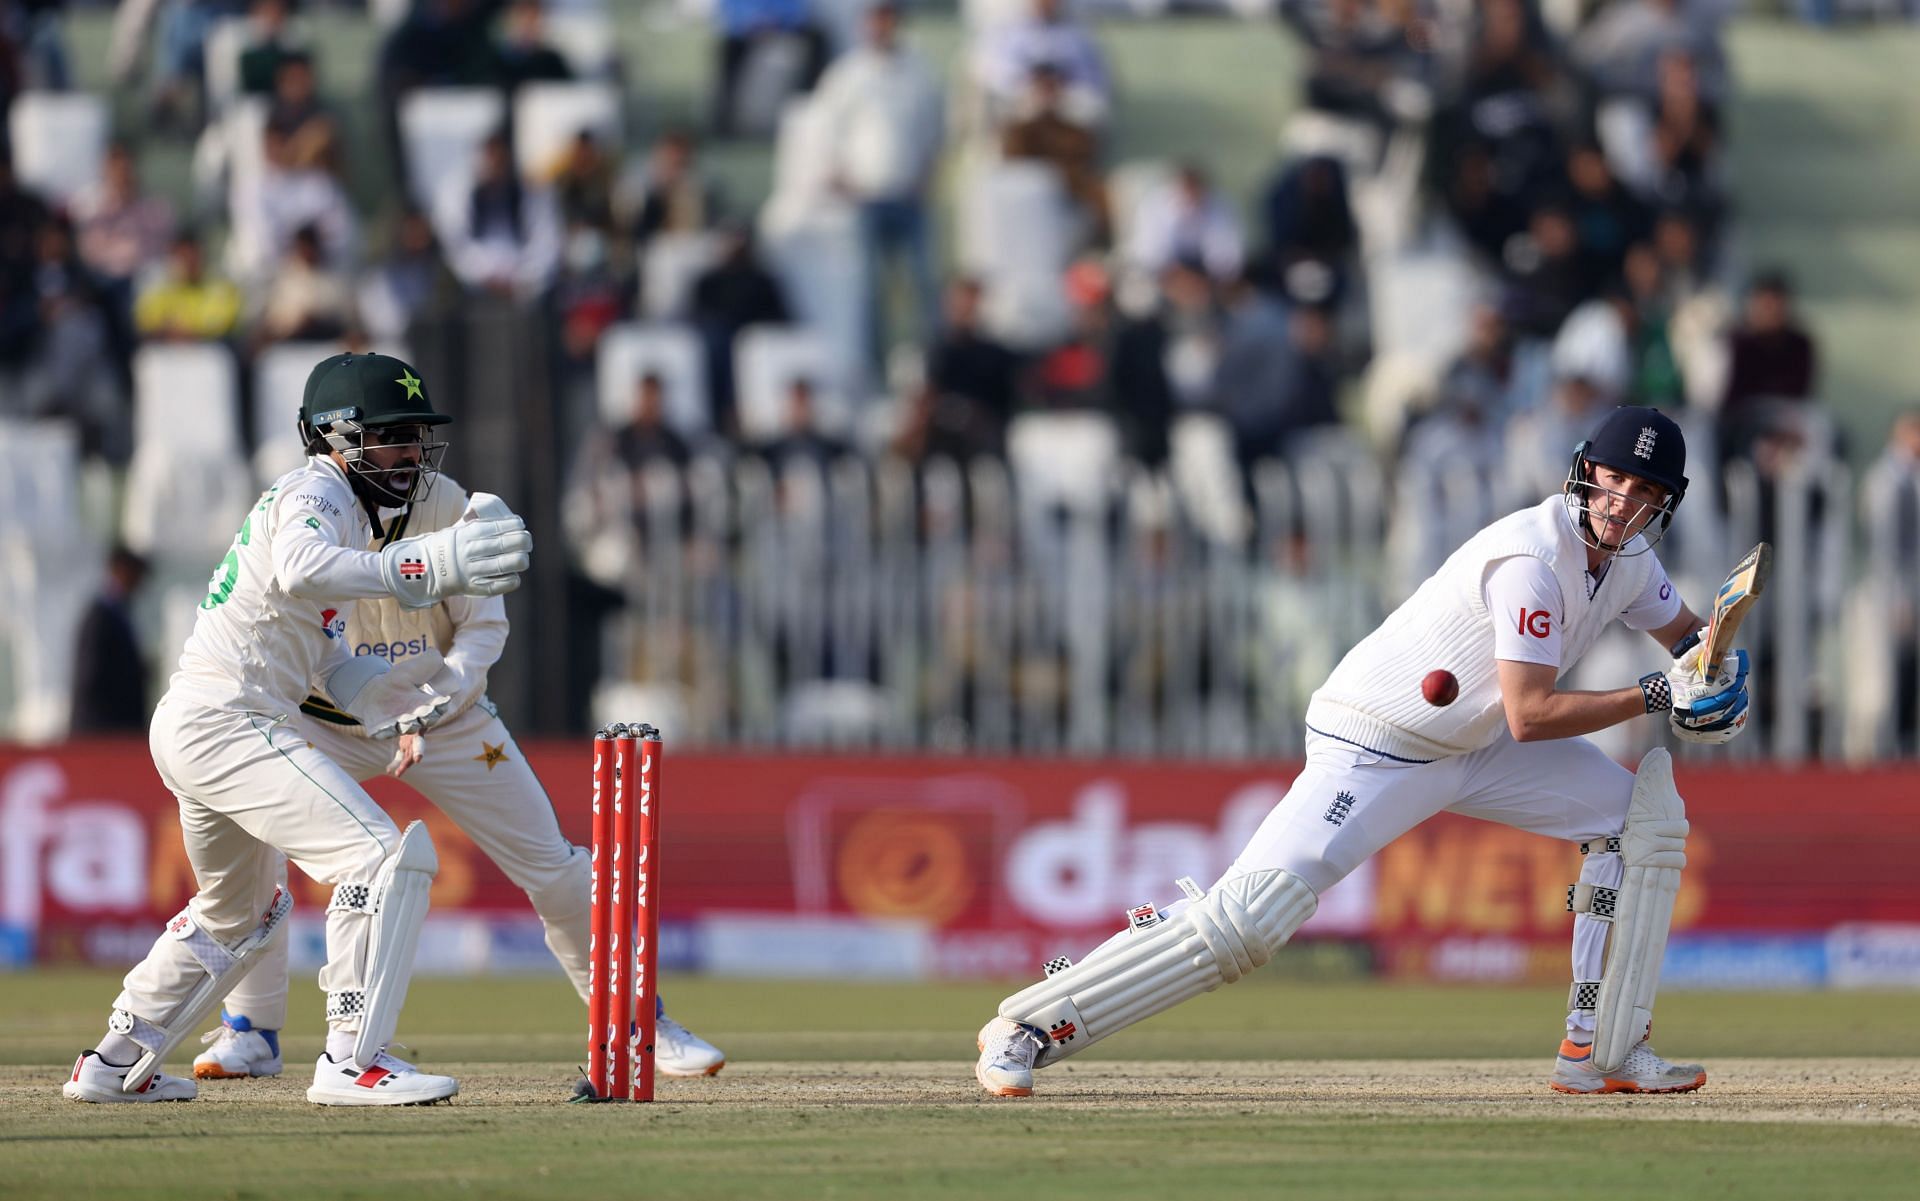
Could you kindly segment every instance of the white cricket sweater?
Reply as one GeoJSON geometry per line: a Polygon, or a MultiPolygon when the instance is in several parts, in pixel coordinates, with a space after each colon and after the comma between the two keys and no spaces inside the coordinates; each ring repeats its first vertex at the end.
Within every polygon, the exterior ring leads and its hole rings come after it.
{"type": "Polygon", "coordinates": [[[1602,631],[1640,597],[1658,563],[1639,534],[1611,563],[1591,598],[1587,595],[1586,548],[1577,535],[1562,496],[1557,496],[1498,520],[1469,539],[1380,626],[1347,653],[1309,703],[1305,721],[1309,729],[1403,760],[1430,761],[1479,750],[1495,741],[1506,724],[1494,653],[1494,621],[1516,621],[1519,614],[1491,613],[1486,603],[1485,582],[1494,565],[1512,556],[1531,555],[1547,563],[1560,585],[1563,611],[1552,615],[1561,633],[1561,677],[1593,646],[1602,631]],[[1450,706],[1434,707],[1422,696],[1422,680],[1434,669],[1448,669],[1458,680],[1459,696],[1450,706]]]}
{"type": "Polygon", "coordinates": [[[310,457],[305,465],[279,478],[247,513],[228,553],[215,571],[167,692],[208,707],[279,715],[290,713],[311,688],[346,660],[338,614],[357,599],[387,595],[378,555],[367,552],[372,529],[341,468],[325,457],[310,457]]]}

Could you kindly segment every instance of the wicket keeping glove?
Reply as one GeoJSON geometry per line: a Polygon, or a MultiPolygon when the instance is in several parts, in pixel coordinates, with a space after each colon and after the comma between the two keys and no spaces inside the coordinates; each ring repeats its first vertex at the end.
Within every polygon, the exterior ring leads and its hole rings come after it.
{"type": "Polygon", "coordinates": [[[520,585],[520,574],[529,568],[532,540],[523,520],[512,513],[499,497],[485,493],[473,493],[460,519],[447,528],[393,543],[380,552],[383,584],[404,608],[424,609],[451,595],[493,596],[512,591],[520,585]]]}
{"type": "Polygon", "coordinates": [[[390,739],[402,734],[416,734],[432,727],[447,715],[453,699],[423,686],[441,668],[443,660],[437,651],[429,650],[405,657],[392,666],[382,657],[371,655],[355,656],[334,670],[324,681],[325,690],[338,707],[360,722],[374,739],[390,739]]]}

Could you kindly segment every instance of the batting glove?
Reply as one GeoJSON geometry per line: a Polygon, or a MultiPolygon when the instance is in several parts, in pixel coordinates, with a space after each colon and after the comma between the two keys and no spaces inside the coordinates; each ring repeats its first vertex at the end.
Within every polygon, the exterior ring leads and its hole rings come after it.
{"type": "Polygon", "coordinates": [[[1731,740],[1747,723],[1750,701],[1748,687],[1750,663],[1746,650],[1733,651],[1724,657],[1714,683],[1702,683],[1689,659],[1697,660],[1697,648],[1679,663],[1668,678],[1673,690],[1673,705],[1670,722],[1677,736],[1684,740],[1697,743],[1718,744],[1731,740]]]}

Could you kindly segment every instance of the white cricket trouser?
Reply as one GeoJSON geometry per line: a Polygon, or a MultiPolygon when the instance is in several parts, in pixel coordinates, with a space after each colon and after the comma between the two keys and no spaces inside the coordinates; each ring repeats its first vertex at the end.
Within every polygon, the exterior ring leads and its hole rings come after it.
{"type": "MultiPolygon", "coordinates": [[[[290,860],[304,873],[322,884],[370,883],[400,836],[400,830],[354,780],[284,717],[205,707],[170,695],[157,708],[150,727],[150,748],[161,778],[178,800],[183,840],[199,889],[188,905],[199,928],[230,944],[255,931],[290,860]]],[[[183,942],[162,934],[144,960],[127,974],[116,1007],[153,1022],[166,1023],[206,973],[183,942]]],[[[371,918],[363,912],[340,910],[327,914],[327,961],[318,978],[327,993],[362,992],[371,918]]],[[[338,1030],[358,1031],[359,1016],[335,1019],[338,1030]]],[[[284,960],[285,936],[271,942],[284,960]]],[[[279,1012],[264,1015],[284,1022],[284,996],[279,1012]]]]}
{"type": "MultiPolygon", "coordinates": [[[[482,698],[464,712],[424,734],[424,757],[401,778],[449,817],[528,896],[545,927],[546,942],[585,1002],[588,988],[591,861],[589,852],[566,839],[550,800],[490,702],[482,698]]],[[[299,734],[358,781],[381,776],[394,754],[396,742],[371,740],[358,730],[301,713],[293,720],[299,734]]],[[[285,1021],[287,986],[287,940],[281,938],[262,955],[258,964],[227,997],[226,1011],[246,1016],[257,1029],[277,1029],[285,1021]]]]}
{"type": "MultiPolygon", "coordinates": [[[[1440,811],[1449,811],[1576,843],[1621,833],[1632,793],[1633,775],[1583,738],[1517,743],[1503,730],[1499,740],[1482,750],[1425,764],[1408,763],[1326,736],[1309,734],[1305,767],[1242,850],[1227,874],[1279,868],[1293,872],[1321,894],[1395,839],[1440,811]]],[[[1600,980],[1607,927],[1582,912],[1575,915],[1572,951],[1574,980],[1600,980]]],[[[1596,851],[1583,857],[1580,882],[1617,888],[1624,874],[1620,855],[1596,851]]],[[[1592,1011],[1569,1011],[1568,1029],[1592,1030],[1592,1011]]]]}

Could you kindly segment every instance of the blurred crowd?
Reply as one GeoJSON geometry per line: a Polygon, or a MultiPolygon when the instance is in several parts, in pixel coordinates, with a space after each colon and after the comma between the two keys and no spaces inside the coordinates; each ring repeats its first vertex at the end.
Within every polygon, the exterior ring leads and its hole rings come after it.
{"type": "MultiPolygon", "coordinates": [[[[1328,430],[1349,430],[1385,462],[1465,462],[1536,496],[1558,487],[1571,447],[1610,405],[1644,403],[1677,413],[1710,461],[1748,460],[1764,474],[1837,443],[1822,406],[1819,351],[1785,272],[1745,261],[1725,165],[1731,88],[1722,0],[1280,0],[1273,14],[1302,48],[1299,101],[1257,195],[1229,194],[1201,136],[1178,161],[1116,162],[1128,96],[1086,14],[1063,0],[983,0],[963,6],[964,46],[949,68],[915,49],[912,14],[895,1],[713,0],[711,90],[692,121],[630,139],[614,25],[636,16],[610,0],[127,0],[116,9],[110,68],[120,95],[137,97],[141,136],[193,141],[193,204],[183,212],[142,180],[139,144],[106,135],[93,178],[59,196],[23,175],[18,120],[0,162],[0,414],[74,422],[89,456],[117,468],[133,453],[137,349],[158,343],[228,346],[244,393],[263,353],[285,343],[405,348],[413,332],[481,304],[514,306],[549,323],[577,532],[593,529],[609,477],[708,454],[823,463],[840,456],[1007,457],[1010,428],[1025,415],[1101,414],[1124,455],[1153,470],[1168,461],[1178,425],[1201,417],[1223,430],[1233,468],[1300,453],[1328,430]],[[380,30],[370,103],[333,91],[314,26],[366,7],[380,30]],[[703,158],[713,143],[773,142],[773,194],[729,196],[703,158]],[[641,355],[610,379],[605,339],[632,325],[674,328],[698,350],[694,374],[641,355]],[[783,359],[769,404],[742,366],[748,336],[771,327],[819,335],[820,354],[783,359]],[[355,203],[356,177],[391,179],[378,204],[355,203]],[[443,96],[464,105],[450,125],[423,101],[443,96]],[[809,237],[832,249],[824,261],[794,250],[809,237]]],[[[58,0],[0,0],[0,105],[65,94],[75,86],[58,0]]],[[[265,435],[239,405],[243,445],[265,435]]],[[[1833,19],[1831,4],[1808,0],[1808,19],[1833,19]]]]}

